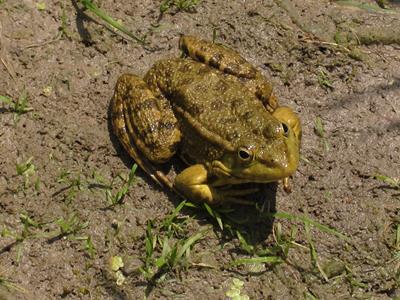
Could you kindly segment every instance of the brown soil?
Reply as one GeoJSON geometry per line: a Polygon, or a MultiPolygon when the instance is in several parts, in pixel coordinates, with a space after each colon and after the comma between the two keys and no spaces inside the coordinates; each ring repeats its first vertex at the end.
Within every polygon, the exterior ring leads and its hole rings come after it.
{"type": "MultiPolygon", "coordinates": [[[[16,100],[26,92],[30,111],[17,117],[8,104],[1,107],[0,151],[0,299],[142,299],[146,293],[150,299],[224,299],[234,277],[244,282],[242,293],[253,299],[351,299],[400,299],[399,245],[395,232],[400,226],[400,191],[373,177],[377,174],[400,178],[400,51],[398,36],[400,9],[394,2],[392,10],[373,10],[326,1],[268,1],[260,0],[238,1],[203,0],[191,11],[168,10],[160,19],[160,1],[119,1],[107,0],[94,2],[140,36],[147,34],[147,47],[122,38],[74,1],[0,0],[0,95],[16,100]],[[109,209],[104,188],[98,185],[100,175],[107,182],[121,173],[126,174],[133,163],[110,131],[108,111],[114,85],[120,73],[131,72],[141,75],[158,59],[179,55],[177,44],[180,34],[190,34],[211,39],[215,28],[217,40],[237,50],[270,79],[282,104],[291,106],[301,117],[303,124],[302,162],[292,181],[293,193],[285,194],[279,186],[275,194],[276,210],[308,218],[333,228],[349,237],[349,242],[313,227],[311,232],[318,258],[328,277],[327,282],[311,261],[304,224],[275,217],[275,225],[280,223],[285,237],[296,224],[298,231],[295,242],[306,247],[292,246],[286,262],[275,266],[267,265],[254,273],[246,267],[227,267],[232,259],[250,256],[240,249],[238,239],[223,233],[207,214],[186,210],[180,215],[189,216],[186,237],[211,224],[215,224],[205,238],[194,245],[191,254],[192,260],[205,258],[208,268],[192,264],[166,275],[153,286],[140,273],[125,271],[126,282],[118,286],[108,263],[111,256],[123,256],[126,265],[138,263],[144,258],[144,239],[147,221],[152,219],[157,226],[181,200],[155,185],[141,170],[122,204],[109,209]],[[56,221],[74,216],[78,225],[74,233],[61,235],[56,221]],[[30,159],[33,166],[23,175],[17,175],[16,166],[30,159]],[[316,134],[315,125],[318,116],[324,125],[324,134],[316,134]],[[90,252],[89,236],[95,251],[90,252]]],[[[271,247],[276,244],[265,223],[248,223],[243,229],[262,247],[271,247]]]]}

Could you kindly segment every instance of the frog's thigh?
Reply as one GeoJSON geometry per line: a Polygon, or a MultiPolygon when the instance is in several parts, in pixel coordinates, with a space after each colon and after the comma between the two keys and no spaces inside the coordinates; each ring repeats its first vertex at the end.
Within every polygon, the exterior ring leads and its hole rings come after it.
{"type": "Polygon", "coordinates": [[[182,36],[179,42],[179,46],[182,51],[193,59],[207,64],[226,73],[239,77],[250,78],[255,77],[257,70],[241,56],[236,51],[218,44],[203,40],[193,36],[182,36]]]}
{"type": "Polygon", "coordinates": [[[176,151],[177,145],[180,140],[180,132],[177,126],[177,121],[175,117],[168,101],[160,94],[156,97],[141,78],[131,74],[124,74],[119,78],[115,88],[112,107],[113,119],[114,128],[118,137],[123,143],[126,150],[131,154],[130,147],[133,142],[146,158],[155,163],[161,163],[167,161],[176,151]],[[132,142],[127,143],[128,139],[132,142]]]}
{"type": "Polygon", "coordinates": [[[180,40],[179,45],[182,51],[193,59],[202,62],[223,72],[239,78],[244,85],[258,98],[259,98],[267,109],[271,112],[275,110],[278,106],[277,100],[272,91],[272,86],[261,73],[261,72],[243,58],[240,54],[233,50],[224,46],[207,41],[191,36],[182,36],[180,40]]]}
{"type": "Polygon", "coordinates": [[[240,198],[242,196],[252,194],[259,190],[255,189],[235,190],[219,188],[215,187],[207,182],[208,177],[208,173],[204,165],[197,164],[187,168],[175,177],[174,187],[186,198],[197,202],[206,202],[210,204],[219,204],[225,202],[244,204],[249,204],[249,202],[240,198]]]}

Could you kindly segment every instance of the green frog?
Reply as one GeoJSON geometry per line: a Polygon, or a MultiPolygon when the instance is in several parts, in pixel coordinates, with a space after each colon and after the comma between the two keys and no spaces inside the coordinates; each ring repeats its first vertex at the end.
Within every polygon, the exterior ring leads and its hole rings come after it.
{"type": "Polygon", "coordinates": [[[153,65],[143,79],[133,74],[124,74],[118,79],[111,105],[112,122],[114,131],[124,148],[137,163],[143,169],[156,181],[169,187],[189,200],[211,204],[238,203],[249,203],[243,198],[255,192],[255,188],[237,188],[237,185],[249,183],[265,183],[283,181],[285,190],[289,190],[288,179],[298,167],[301,136],[301,126],[299,118],[289,107],[279,106],[271,85],[260,72],[235,51],[222,45],[207,41],[191,36],[181,36],[179,45],[185,57],[160,60],[153,65]],[[172,180],[168,179],[158,166],[170,160],[174,155],[178,155],[188,166],[172,180]]]}

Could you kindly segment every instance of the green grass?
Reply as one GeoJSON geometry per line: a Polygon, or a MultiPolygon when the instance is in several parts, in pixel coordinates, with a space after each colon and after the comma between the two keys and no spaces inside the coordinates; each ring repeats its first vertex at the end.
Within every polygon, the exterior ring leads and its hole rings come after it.
{"type": "Polygon", "coordinates": [[[320,137],[324,147],[324,149],[327,153],[330,149],[330,146],[328,142],[326,137],[326,133],[322,119],[320,117],[316,117],[314,125],[314,131],[317,136],[320,137]]]}
{"type": "MultiPolygon", "coordinates": [[[[5,275],[1,270],[0,272],[0,286],[1,286],[5,287],[8,291],[12,292],[16,291],[17,292],[25,293],[26,292],[25,289],[24,289],[18,285],[12,280],[5,275]]],[[[1,299],[3,299],[2,297],[1,299]]]]}
{"type": "Polygon", "coordinates": [[[5,247],[9,249],[16,247],[16,257],[15,262],[17,265],[20,263],[23,252],[23,245],[26,240],[37,239],[46,239],[50,242],[53,242],[62,238],[66,237],[71,240],[79,240],[83,241],[83,248],[90,258],[93,258],[95,253],[95,248],[90,236],[78,236],[79,233],[89,225],[89,222],[82,222],[74,213],[65,218],[62,217],[55,221],[47,222],[39,222],[35,220],[26,213],[20,213],[20,222],[22,225],[22,230],[15,230],[9,227],[4,226],[0,232],[0,237],[5,238],[11,238],[15,240],[5,247]],[[49,230],[57,224],[58,229],[54,230],[49,230]]]}
{"type": "Polygon", "coordinates": [[[371,12],[378,12],[383,13],[381,12],[397,14],[398,13],[396,10],[392,9],[389,7],[384,7],[386,2],[387,1],[380,0],[374,1],[377,2],[373,4],[371,3],[362,3],[362,1],[344,0],[336,0],[338,1],[334,1],[340,5],[357,7],[357,8],[371,12]]]}
{"type": "Polygon", "coordinates": [[[245,264],[267,264],[265,263],[272,264],[279,264],[284,262],[285,261],[281,258],[277,256],[260,256],[262,257],[258,257],[242,258],[233,260],[230,264],[231,267],[237,266],[245,264]]]}
{"type": "Polygon", "coordinates": [[[93,243],[91,236],[86,236],[80,239],[84,240],[83,241],[83,246],[85,251],[88,255],[89,257],[93,259],[95,257],[96,253],[96,249],[94,244],[93,243]]]}
{"type": "MultiPolygon", "coordinates": [[[[289,263],[290,255],[290,249],[295,247],[308,248],[296,242],[297,234],[297,226],[292,226],[288,234],[283,233],[281,224],[275,220],[273,228],[274,245],[267,247],[262,247],[256,244],[250,244],[246,238],[247,234],[242,225],[246,225],[246,222],[238,221],[229,215],[234,211],[231,209],[210,207],[208,204],[199,205],[190,204],[198,210],[203,210],[215,223],[218,229],[228,234],[228,238],[232,239],[237,238],[239,242],[239,248],[249,257],[242,257],[232,260],[227,267],[231,268],[243,265],[263,265],[267,264],[270,266],[278,265],[284,263],[289,263]]],[[[275,219],[283,219],[296,222],[300,222],[304,227],[306,242],[307,240],[312,265],[318,270],[324,280],[328,280],[327,276],[324,271],[319,262],[317,251],[312,238],[311,229],[312,227],[320,231],[333,235],[346,242],[351,242],[350,238],[346,236],[334,229],[319,223],[306,216],[299,216],[290,214],[282,211],[273,213],[258,211],[254,217],[256,217],[268,220],[275,219]]]]}
{"type": "Polygon", "coordinates": [[[57,182],[66,185],[57,192],[52,195],[54,196],[59,195],[63,195],[63,201],[69,205],[79,192],[86,191],[94,192],[98,190],[104,191],[105,199],[107,203],[107,208],[113,208],[114,206],[123,204],[124,197],[128,194],[130,189],[135,183],[136,177],[135,173],[138,165],[134,164],[128,174],[119,174],[110,180],[106,179],[96,171],[92,172],[91,176],[86,176],[79,173],[73,173],[68,170],[62,170],[58,176],[57,182]]]}
{"type": "MultiPolygon", "coordinates": [[[[113,194],[111,189],[106,189],[106,200],[110,203],[109,207],[111,207],[122,204],[125,196],[126,196],[129,191],[130,187],[132,186],[135,181],[136,178],[135,173],[137,169],[137,165],[135,164],[134,164],[131,169],[128,175],[128,179],[124,179],[124,183],[120,189],[114,194],[113,194]]],[[[111,187],[115,184],[113,180],[110,185],[111,187]]]]}
{"type": "Polygon", "coordinates": [[[8,110],[13,113],[13,116],[14,124],[17,124],[20,119],[21,115],[22,115],[33,110],[33,108],[29,107],[28,104],[28,97],[26,91],[24,91],[16,101],[15,101],[8,97],[3,95],[0,95],[0,102],[8,106],[8,110]]]}
{"type": "Polygon", "coordinates": [[[60,33],[60,37],[64,37],[71,38],[71,35],[67,28],[68,26],[68,17],[65,9],[64,4],[61,4],[62,11],[61,20],[61,24],[59,29],[60,33]]]}
{"type": "Polygon", "coordinates": [[[372,177],[374,177],[374,179],[378,180],[384,183],[397,190],[400,190],[400,179],[398,178],[394,178],[384,175],[380,174],[376,174],[372,177]]]}
{"type": "Polygon", "coordinates": [[[299,244],[296,242],[297,232],[298,231],[297,226],[292,226],[288,235],[283,232],[281,223],[277,222],[273,225],[273,235],[275,243],[275,244],[271,249],[271,253],[273,253],[277,255],[279,254],[285,261],[288,259],[289,255],[289,250],[295,246],[304,248],[304,246],[299,244]]]}
{"type": "Polygon", "coordinates": [[[310,224],[308,222],[304,222],[305,232],[309,247],[311,261],[314,268],[318,269],[324,280],[327,282],[329,281],[327,276],[324,271],[319,262],[317,251],[314,243],[312,239],[311,228],[310,224]]]}
{"type": "Polygon", "coordinates": [[[80,0],[80,1],[84,7],[93,13],[98,17],[104,21],[113,28],[114,28],[120,31],[141,44],[145,44],[145,38],[147,37],[138,37],[135,35],[119,22],[115,20],[104,11],[97,7],[92,1],[88,0],[80,0]]]}
{"type": "Polygon", "coordinates": [[[33,157],[30,157],[27,161],[20,163],[16,163],[16,169],[17,175],[24,176],[28,177],[29,176],[35,173],[35,165],[32,163],[33,157]]]}
{"type": "Polygon", "coordinates": [[[47,7],[46,8],[46,3],[42,2],[37,2],[36,4],[36,8],[40,11],[45,11],[47,7]]]}
{"type": "MultiPolygon", "coordinates": [[[[29,159],[24,162],[18,163],[16,163],[16,171],[17,175],[23,177],[24,181],[22,185],[21,190],[24,191],[30,186],[31,178],[36,175],[36,167],[32,161],[34,157],[30,157],[29,159]]],[[[34,189],[38,192],[39,192],[40,186],[40,178],[36,176],[36,178],[34,184],[34,189]]]]}
{"type": "Polygon", "coordinates": [[[21,259],[23,248],[23,242],[28,239],[38,238],[42,236],[42,233],[37,232],[42,228],[43,223],[40,223],[35,221],[25,213],[20,213],[20,222],[22,225],[22,231],[17,231],[5,226],[2,229],[0,233],[0,237],[6,238],[9,237],[15,240],[5,248],[11,249],[12,247],[16,247],[16,258],[15,263],[18,265],[21,259]]]}
{"type": "Polygon", "coordinates": [[[34,237],[35,236],[34,229],[36,229],[41,228],[41,224],[35,221],[30,217],[26,214],[22,213],[20,215],[20,221],[23,226],[21,232],[14,231],[7,227],[3,227],[3,228],[1,232],[1,237],[10,237],[14,238],[17,243],[21,242],[28,238],[34,237]]]}
{"type": "Polygon", "coordinates": [[[181,269],[190,267],[190,256],[191,248],[200,240],[204,238],[210,228],[203,229],[191,234],[186,230],[187,221],[191,218],[178,218],[178,215],[182,208],[188,204],[184,200],[173,210],[171,214],[167,216],[160,222],[158,227],[154,226],[156,220],[151,220],[147,222],[145,241],[145,255],[143,259],[144,265],[140,269],[145,278],[151,282],[159,280],[167,274],[181,269]]]}
{"type": "Polygon", "coordinates": [[[53,194],[53,196],[60,194],[64,195],[63,196],[63,200],[67,205],[71,203],[71,201],[75,198],[79,191],[82,191],[86,186],[80,174],[78,174],[74,176],[71,172],[67,170],[63,170],[58,176],[57,182],[62,184],[66,184],[66,186],[64,187],[59,191],[53,194]]]}
{"type": "Polygon", "coordinates": [[[300,222],[304,224],[307,223],[314,226],[317,229],[322,232],[333,235],[344,241],[349,242],[351,242],[351,239],[345,235],[339,232],[335,229],[322,224],[306,216],[300,216],[294,215],[281,211],[280,212],[270,213],[265,213],[266,216],[272,216],[276,218],[286,219],[290,221],[296,221],[300,222]]]}
{"type": "Polygon", "coordinates": [[[330,79],[329,78],[327,73],[321,70],[318,75],[318,82],[323,88],[327,89],[332,89],[334,88],[330,79]]]}
{"type": "MultiPolygon", "coordinates": [[[[269,219],[275,218],[280,219],[285,219],[291,221],[296,221],[302,223],[307,223],[314,226],[317,229],[321,231],[335,236],[347,242],[350,242],[350,238],[341,233],[334,229],[320,223],[306,216],[300,215],[294,215],[283,211],[275,212],[266,212],[258,211],[258,216],[262,218],[269,219]]],[[[207,205],[204,205],[205,209],[210,216],[216,221],[220,228],[231,230],[232,223],[228,221],[233,219],[228,215],[234,210],[231,209],[211,207],[207,205]]],[[[191,206],[201,210],[201,206],[196,206],[195,204],[191,204],[191,206]]],[[[236,223],[240,224],[241,222],[236,223]]]]}
{"type": "Polygon", "coordinates": [[[56,237],[59,238],[70,236],[74,237],[76,235],[82,230],[88,227],[89,223],[88,221],[84,222],[81,221],[75,213],[73,213],[65,219],[64,217],[60,218],[55,222],[59,227],[58,231],[56,231],[56,237]]]}

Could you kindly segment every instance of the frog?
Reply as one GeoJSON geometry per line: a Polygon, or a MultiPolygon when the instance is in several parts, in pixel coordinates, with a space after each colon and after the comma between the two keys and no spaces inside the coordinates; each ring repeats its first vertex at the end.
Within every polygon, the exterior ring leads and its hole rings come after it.
{"type": "Polygon", "coordinates": [[[274,182],[282,182],[285,190],[290,191],[289,179],[297,169],[299,161],[301,138],[301,122],[297,114],[289,107],[279,105],[271,84],[258,69],[251,64],[236,51],[226,46],[199,38],[195,36],[184,35],[179,38],[179,47],[184,55],[180,57],[162,59],[154,63],[143,78],[131,73],[122,74],[117,81],[111,103],[111,118],[113,131],[125,150],[146,173],[158,183],[171,189],[190,201],[219,206],[228,203],[249,204],[248,197],[257,191],[258,187],[247,187],[251,184],[264,184],[274,182]],[[173,156],[178,156],[185,164],[185,168],[172,179],[168,178],[160,166],[171,161],[173,156]]]}

